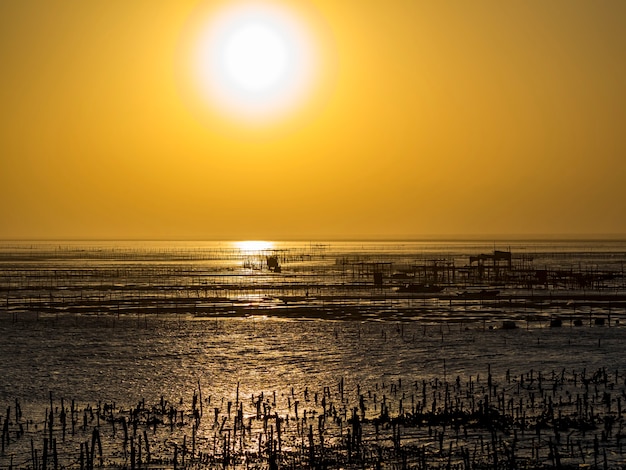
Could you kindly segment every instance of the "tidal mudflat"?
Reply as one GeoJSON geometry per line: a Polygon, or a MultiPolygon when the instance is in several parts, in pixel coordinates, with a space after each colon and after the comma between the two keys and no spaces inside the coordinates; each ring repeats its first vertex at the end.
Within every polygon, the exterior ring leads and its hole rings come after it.
{"type": "MultiPolygon", "coordinates": [[[[482,247],[418,255],[409,248],[386,248],[385,253],[340,252],[327,247],[309,246],[303,251],[240,253],[227,250],[214,259],[201,250],[145,251],[131,255],[116,247],[22,251],[9,248],[3,253],[0,386],[2,444],[0,463],[1,468],[219,468],[526,468],[595,466],[623,468],[623,406],[626,399],[625,326],[619,249],[586,252],[568,272],[588,272],[597,284],[583,287],[549,285],[512,285],[512,278],[473,285],[458,277],[446,281],[440,269],[420,270],[428,258],[453,260],[461,277],[465,258],[482,247]],[[405,284],[444,286],[433,292],[401,292],[405,284]],[[266,258],[278,254],[280,270],[270,270],[266,258]],[[421,279],[422,272],[439,279],[421,279]]],[[[565,273],[570,258],[552,247],[554,264],[533,271],[565,273]]],[[[558,282],[577,282],[574,275],[558,282]]]]}

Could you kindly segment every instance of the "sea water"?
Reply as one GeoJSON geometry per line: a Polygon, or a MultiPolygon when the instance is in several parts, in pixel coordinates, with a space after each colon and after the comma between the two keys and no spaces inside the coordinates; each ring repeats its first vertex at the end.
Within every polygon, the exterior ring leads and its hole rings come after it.
{"type": "MultiPolygon", "coordinates": [[[[375,242],[276,243],[248,250],[228,242],[195,243],[81,242],[6,243],[0,250],[0,406],[19,408],[31,421],[28,431],[38,438],[47,422],[47,409],[74,401],[80,410],[108,402],[120,413],[141,403],[154,404],[164,401],[189,411],[199,392],[205,407],[225,417],[229,407],[246,400],[245,414],[254,416],[254,399],[262,396],[275,413],[294,415],[294,401],[300,400],[300,411],[319,409],[326,391],[335,398],[338,391],[358,404],[358,395],[367,393],[370,419],[380,413],[380,398],[386,395],[397,413],[403,396],[406,405],[423,383],[431,384],[493,380],[512,388],[510,378],[534,375],[580,377],[602,370],[612,373],[614,386],[624,388],[626,337],[623,303],[610,300],[623,292],[623,264],[626,257],[626,244],[618,241],[513,241],[375,242]],[[397,295],[395,276],[436,260],[466,266],[470,256],[495,250],[510,251],[515,259],[541,269],[615,273],[608,286],[584,291],[609,296],[608,301],[581,302],[511,302],[523,290],[523,297],[560,291],[557,287],[540,286],[533,291],[501,285],[502,295],[510,294],[509,302],[479,299],[461,300],[459,294],[474,287],[457,280],[438,295],[397,295]],[[268,271],[267,257],[279,256],[281,271],[268,271]],[[372,269],[386,270],[382,286],[372,279],[372,269]],[[550,328],[550,319],[557,316],[564,320],[560,328],[550,328]],[[502,328],[505,320],[514,320],[516,329],[502,328]],[[573,319],[582,319],[582,326],[574,326],[573,319]]],[[[0,465],[8,468],[10,454],[21,467],[31,467],[31,451],[16,438],[11,451],[0,458],[0,465]]],[[[205,437],[204,450],[210,450],[210,436],[221,436],[214,424],[193,431],[205,437]]],[[[171,457],[171,442],[184,436],[171,434],[159,440],[162,454],[171,457]]],[[[110,435],[110,461],[129,466],[129,457],[116,452],[110,435]]],[[[67,457],[65,466],[78,466],[78,459],[67,457]]],[[[342,436],[345,430],[335,429],[333,436],[342,436]]],[[[250,449],[259,444],[251,438],[250,449]]]]}

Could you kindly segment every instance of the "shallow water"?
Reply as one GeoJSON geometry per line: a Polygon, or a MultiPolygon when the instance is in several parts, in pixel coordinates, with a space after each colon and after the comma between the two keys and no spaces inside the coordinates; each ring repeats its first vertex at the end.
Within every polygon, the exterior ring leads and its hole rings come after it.
{"type": "MultiPolygon", "coordinates": [[[[282,273],[270,273],[262,266],[267,253],[243,253],[229,246],[125,246],[106,244],[97,247],[72,244],[59,247],[44,244],[31,248],[21,245],[0,249],[2,259],[0,329],[0,410],[15,406],[16,398],[30,426],[28,432],[39,444],[51,398],[56,409],[74,400],[79,410],[109,402],[120,415],[144,401],[147,408],[164,400],[190,413],[194,395],[201,391],[204,406],[226,416],[228,403],[241,403],[243,413],[267,432],[255,419],[255,399],[263,395],[272,412],[295,419],[294,401],[301,400],[300,418],[305,409],[319,414],[321,405],[311,397],[327,396],[344,410],[344,422],[361,394],[367,397],[369,406],[362,418],[373,419],[379,415],[381,395],[387,395],[393,415],[401,411],[400,397],[390,397],[399,386],[407,404],[422,384],[451,383],[491,380],[511,390],[511,377],[542,374],[547,377],[563,374],[574,377],[606,370],[612,374],[613,409],[624,388],[626,338],[624,306],[604,301],[537,301],[520,303],[514,288],[506,290],[510,297],[501,299],[459,300],[454,291],[442,296],[397,296],[389,285],[374,289],[369,275],[361,282],[357,269],[365,263],[392,263],[389,271],[434,257],[460,260],[490,246],[473,242],[469,244],[433,244],[419,247],[414,244],[349,244],[283,247],[282,273]],[[550,318],[561,316],[564,326],[550,329],[550,318]],[[504,320],[515,320],[516,330],[502,329],[504,320]],[[573,319],[583,319],[582,326],[573,326],[573,319]]],[[[516,246],[551,266],[588,264],[598,270],[610,267],[619,274],[624,252],[624,243],[516,246]]],[[[189,422],[174,433],[155,432],[153,454],[172,458],[173,444],[191,436],[189,422]]],[[[0,468],[8,468],[13,454],[16,467],[31,467],[30,440],[15,439],[0,460],[0,468]]],[[[223,439],[231,417],[220,430],[213,422],[194,428],[200,448],[217,455],[214,439],[223,439]]],[[[119,429],[103,437],[106,455],[115,464],[129,466],[129,456],[120,454],[119,429]]],[[[68,439],[65,466],[78,467],[78,441],[90,438],[87,429],[80,436],[68,439]]],[[[283,428],[285,443],[296,449],[307,434],[293,428],[283,428]]],[[[623,461],[619,447],[608,447],[611,466],[623,461]]],[[[581,391],[570,383],[558,385],[564,397],[581,391]]],[[[255,449],[264,438],[251,438],[242,448],[255,449]]],[[[346,435],[345,427],[329,431],[328,439],[346,435]]],[[[424,445],[434,437],[422,434],[415,442],[424,445]]],[[[520,296],[526,300],[546,291],[537,290],[520,296]]],[[[446,463],[444,455],[433,452],[431,458],[446,463]]],[[[621,292],[621,277],[609,291],[621,292]]],[[[590,445],[591,434],[580,440],[590,445]]]]}
{"type": "MultiPolygon", "coordinates": [[[[423,381],[455,384],[455,380],[485,382],[490,372],[494,382],[506,387],[507,378],[532,373],[548,377],[561,374],[592,374],[601,368],[615,375],[616,393],[624,384],[626,329],[622,327],[519,328],[515,330],[483,329],[481,325],[335,321],[315,320],[282,320],[271,316],[212,320],[139,318],[101,319],[96,318],[35,320],[15,323],[4,321],[1,326],[0,404],[10,408],[19,397],[23,413],[43,428],[51,392],[57,412],[62,397],[66,407],[74,399],[78,409],[110,402],[122,415],[142,401],[149,407],[165,400],[189,411],[194,396],[200,389],[207,409],[217,408],[225,416],[227,403],[246,402],[242,409],[246,416],[254,416],[253,397],[266,396],[273,411],[285,416],[294,414],[291,400],[301,402],[300,413],[317,409],[321,414],[319,403],[305,405],[304,392],[322,396],[325,389],[332,390],[334,399],[341,382],[342,393],[354,400],[361,394],[369,397],[368,418],[375,418],[379,412],[371,403],[387,393],[392,414],[399,412],[397,399],[391,400],[391,385],[404,384],[406,403],[423,381]]],[[[164,444],[184,438],[182,432],[178,434],[154,434],[153,455],[171,458],[173,449],[164,444]]],[[[114,432],[105,434],[105,455],[121,464],[129,461],[120,454],[121,442],[118,428],[117,441],[113,440],[114,432]]],[[[217,432],[214,424],[198,428],[197,437],[205,436],[204,450],[211,451],[210,442],[217,432]]],[[[17,443],[10,449],[28,461],[29,451],[17,443]]],[[[287,428],[283,428],[286,446],[297,447],[297,433],[289,442],[287,428]]],[[[327,438],[346,433],[335,429],[327,438]]],[[[77,444],[68,444],[78,456],[77,444]]],[[[258,438],[248,445],[255,450],[258,438]]]]}
{"type": "Polygon", "coordinates": [[[483,329],[481,325],[362,322],[307,320],[283,320],[270,317],[251,317],[214,320],[135,318],[117,319],[43,320],[17,323],[3,322],[1,329],[3,362],[0,368],[0,397],[6,400],[16,397],[47,403],[49,391],[57,397],[74,398],[82,402],[111,401],[132,404],[142,399],[157,401],[163,393],[171,400],[188,399],[199,379],[215,396],[230,397],[239,382],[245,394],[283,390],[290,387],[318,389],[344,378],[349,387],[366,386],[403,377],[412,380],[485,374],[489,364],[494,377],[504,377],[507,370],[519,374],[535,369],[549,372],[554,369],[621,369],[626,366],[623,357],[626,341],[626,327],[607,327],[519,328],[515,330],[483,329]]]}

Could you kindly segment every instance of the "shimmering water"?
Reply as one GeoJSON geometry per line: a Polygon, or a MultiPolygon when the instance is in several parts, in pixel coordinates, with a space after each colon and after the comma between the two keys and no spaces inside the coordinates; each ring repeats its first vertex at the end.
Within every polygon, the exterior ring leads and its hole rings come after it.
{"type": "MultiPolygon", "coordinates": [[[[215,443],[233,429],[233,417],[228,415],[229,402],[253,422],[260,396],[272,412],[297,421],[308,408],[309,417],[325,415],[320,398],[327,395],[344,414],[344,423],[364,395],[368,405],[362,419],[379,417],[383,394],[393,415],[416,400],[422,383],[449,383],[486,380],[488,374],[505,389],[512,390],[511,378],[529,374],[580,376],[604,369],[612,374],[613,414],[626,372],[626,313],[621,298],[626,245],[622,242],[507,242],[502,244],[467,242],[280,243],[248,251],[228,243],[66,243],[8,244],[0,249],[0,404],[15,409],[15,399],[30,423],[28,433],[39,443],[51,397],[58,413],[61,398],[66,408],[73,399],[80,410],[108,402],[121,415],[141,402],[147,407],[166,401],[191,414],[194,397],[200,391],[205,409],[221,414],[219,420],[207,420],[192,430],[204,452],[222,455],[215,443]],[[469,299],[457,295],[475,288],[464,279],[438,279],[446,288],[439,294],[398,294],[397,287],[407,279],[398,273],[414,275],[435,259],[461,268],[469,263],[468,256],[510,249],[515,262],[538,269],[578,270],[591,273],[611,271],[615,275],[602,284],[574,290],[563,286],[514,286],[498,280],[499,298],[469,299]],[[279,257],[281,272],[268,270],[267,256],[279,257]],[[382,285],[374,283],[372,269],[384,272],[382,285]],[[549,328],[551,318],[562,318],[562,328],[549,328]],[[503,321],[514,321],[517,329],[503,329],[503,321]],[[301,402],[297,419],[294,403],[301,402]]],[[[171,459],[174,443],[191,438],[190,420],[175,433],[153,434],[153,455],[171,459]]],[[[15,466],[32,467],[30,440],[14,438],[0,461],[0,467],[8,469],[13,454],[15,466]]],[[[120,453],[120,430],[102,435],[109,462],[130,467],[130,456],[120,453]]],[[[306,446],[308,423],[296,428],[283,424],[285,443],[293,449],[306,446]]],[[[82,435],[67,440],[69,454],[61,465],[78,467],[78,443],[90,437],[86,427],[82,435]]],[[[265,438],[254,433],[237,449],[256,449],[265,438]]],[[[326,438],[340,442],[346,431],[336,420],[326,438]]],[[[570,381],[558,390],[570,398],[578,391],[570,381]]],[[[611,465],[622,462],[619,447],[611,447],[611,465]]],[[[414,441],[424,445],[434,437],[426,435],[414,441]]],[[[268,432],[260,419],[256,433],[268,432]]],[[[269,459],[256,464],[268,468],[269,459]]],[[[398,462],[398,454],[388,460],[398,462]]]]}
{"type": "Polygon", "coordinates": [[[425,325],[418,323],[328,321],[316,320],[283,320],[270,317],[250,317],[213,320],[169,319],[78,320],[43,320],[26,323],[2,322],[2,353],[0,398],[9,402],[16,397],[47,404],[50,391],[57,397],[74,398],[84,403],[103,401],[134,404],[143,398],[154,403],[164,394],[171,400],[190,399],[199,379],[211,395],[233,399],[238,382],[243,396],[264,392],[317,389],[336,384],[342,377],[349,388],[370,386],[403,378],[410,381],[426,379],[486,374],[489,364],[495,377],[503,378],[508,370],[518,374],[531,369],[549,371],[557,369],[623,369],[626,365],[622,355],[626,337],[624,326],[602,327],[520,328],[516,330],[486,329],[477,324],[469,326],[459,324],[425,325]]]}

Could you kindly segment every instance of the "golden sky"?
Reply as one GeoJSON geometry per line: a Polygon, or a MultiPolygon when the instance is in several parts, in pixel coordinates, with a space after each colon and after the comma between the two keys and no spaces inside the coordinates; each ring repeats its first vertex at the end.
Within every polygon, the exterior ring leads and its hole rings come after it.
{"type": "Polygon", "coordinates": [[[70,238],[307,239],[331,237],[423,237],[441,235],[577,235],[626,234],[626,5],[624,1],[531,0],[527,1],[297,0],[280,2],[301,25],[317,52],[310,89],[297,106],[277,118],[250,122],[227,113],[195,90],[191,49],[204,24],[236,1],[154,0],[22,0],[0,2],[0,238],[70,238]]]}

